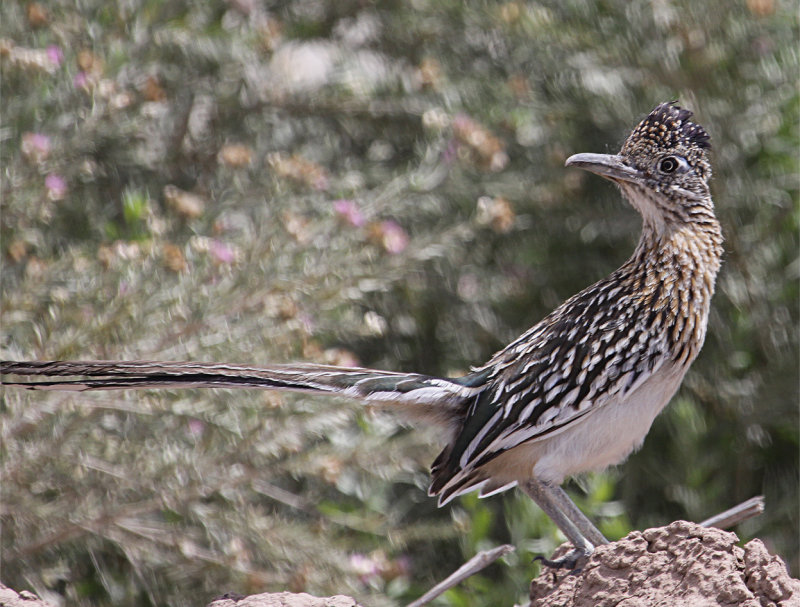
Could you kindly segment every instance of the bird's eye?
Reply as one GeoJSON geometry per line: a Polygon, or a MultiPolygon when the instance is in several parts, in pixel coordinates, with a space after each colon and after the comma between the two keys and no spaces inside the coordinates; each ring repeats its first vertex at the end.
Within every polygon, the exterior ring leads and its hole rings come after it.
{"type": "Polygon", "coordinates": [[[686,171],[690,168],[687,161],[683,158],[679,156],[668,156],[660,161],[658,168],[660,172],[668,174],[677,172],[681,173],[686,171]]]}

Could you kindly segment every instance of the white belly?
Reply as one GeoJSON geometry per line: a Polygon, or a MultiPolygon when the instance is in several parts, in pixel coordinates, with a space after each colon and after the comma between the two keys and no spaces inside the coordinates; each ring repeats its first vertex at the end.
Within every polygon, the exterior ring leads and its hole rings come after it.
{"type": "Polygon", "coordinates": [[[655,374],[634,391],[620,399],[606,403],[557,434],[544,440],[537,448],[533,465],[533,477],[560,484],[565,477],[583,472],[600,469],[619,463],[640,447],[656,416],[667,404],[681,383],[686,367],[680,367],[670,371],[655,374]]]}

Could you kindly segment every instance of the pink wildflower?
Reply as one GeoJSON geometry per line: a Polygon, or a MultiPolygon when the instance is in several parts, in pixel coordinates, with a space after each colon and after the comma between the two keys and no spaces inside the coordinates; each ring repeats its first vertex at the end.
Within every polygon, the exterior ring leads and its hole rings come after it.
{"type": "Polygon", "coordinates": [[[355,202],[356,201],[345,199],[340,199],[333,202],[334,209],[337,214],[349,224],[356,227],[362,227],[365,223],[365,217],[355,202]]]}
{"type": "Polygon", "coordinates": [[[22,154],[30,161],[38,164],[47,159],[51,151],[51,141],[48,136],[40,133],[27,132],[22,135],[21,150],[22,154]]]}
{"type": "Polygon", "coordinates": [[[209,245],[209,253],[216,264],[225,265],[233,264],[236,260],[236,251],[230,246],[224,242],[216,239],[212,239],[209,245]]]}
{"type": "Polygon", "coordinates": [[[78,71],[75,75],[73,79],[73,84],[75,88],[82,89],[88,89],[89,85],[89,77],[85,71],[78,71]]]}
{"type": "Polygon", "coordinates": [[[380,577],[380,568],[379,564],[374,557],[358,553],[350,554],[349,560],[349,564],[352,571],[358,575],[362,583],[367,584],[380,577]]]}
{"type": "Polygon", "coordinates": [[[205,429],[206,425],[203,421],[193,418],[188,420],[187,425],[187,433],[190,437],[198,439],[204,434],[205,429]]]}
{"type": "Polygon", "coordinates": [[[49,199],[54,201],[63,199],[66,195],[68,189],[66,180],[60,174],[51,173],[46,176],[45,181],[45,186],[47,190],[47,194],[49,199]]]}
{"type": "Polygon", "coordinates": [[[64,57],[63,51],[59,46],[55,45],[49,45],[46,49],[46,54],[49,60],[55,67],[59,67],[63,61],[64,57]]]}
{"type": "Polygon", "coordinates": [[[382,243],[385,250],[391,254],[399,254],[406,248],[409,242],[409,238],[407,234],[399,224],[391,220],[381,222],[380,227],[382,235],[382,243]]]}

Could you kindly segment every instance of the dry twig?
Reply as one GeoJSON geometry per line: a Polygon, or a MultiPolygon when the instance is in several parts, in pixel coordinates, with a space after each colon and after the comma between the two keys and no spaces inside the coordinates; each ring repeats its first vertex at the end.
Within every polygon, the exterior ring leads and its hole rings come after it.
{"type": "Polygon", "coordinates": [[[698,524],[705,527],[715,527],[721,529],[727,529],[736,525],[748,519],[759,515],[763,513],[765,508],[764,496],[755,496],[723,512],[709,518],[698,524]]]}
{"type": "Polygon", "coordinates": [[[452,574],[432,588],[420,598],[411,603],[406,607],[422,607],[452,587],[486,567],[499,558],[515,550],[514,546],[506,544],[494,548],[490,550],[480,552],[468,561],[452,574]]]}

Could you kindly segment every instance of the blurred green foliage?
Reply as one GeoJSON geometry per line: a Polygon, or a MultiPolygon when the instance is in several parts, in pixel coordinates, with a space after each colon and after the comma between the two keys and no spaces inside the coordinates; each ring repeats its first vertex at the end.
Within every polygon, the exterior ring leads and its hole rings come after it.
{"type": "MultiPolygon", "coordinates": [[[[714,195],[726,237],[726,256],[705,347],[673,403],[656,422],[641,451],[618,469],[580,479],[576,499],[611,538],[679,518],[700,520],[761,492],[767,496],[767,513],[738,527],[740,538],[760,537],[798,573],[798,167],[797,16],[792,3],[763,0],[711,3],[682,1],[495,3],[419,0],[404,2],[86,0],[78,2],[1,3],[0,60],[2,95],[2,345],[4,358],[147,358],[245,362],[309,360],[436,373],[459,373],[481,362],[568,296],[614,269],[629,255],[638,236],[637,217],[601,179],[562,168],[571,153],[615,151],[632,126],[658,102],[678,98],[713,135],[714,195]]],[[[525,498],[509,493],[481,502],[471,495],[440,511],[425,495],[427,468],[439,445],[431,431],[407,429],[386,414],[365,412],[348,402],[222,391],[84,395],[6,392],[2,401],[2,577],[6,584],[78,605],[196,605],[222,592],[307,591],[318,594],[350,593],[369,605],[397,605],[414,598],[482,548],[512,541],[519,550],[439,599],[436,605],[505,605],[525,600],[534,554],[549,554],[561,540],[549,521],[525,498]]]]}

